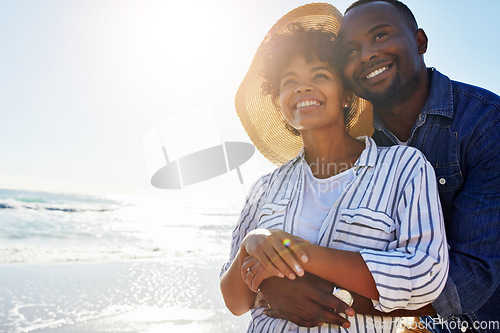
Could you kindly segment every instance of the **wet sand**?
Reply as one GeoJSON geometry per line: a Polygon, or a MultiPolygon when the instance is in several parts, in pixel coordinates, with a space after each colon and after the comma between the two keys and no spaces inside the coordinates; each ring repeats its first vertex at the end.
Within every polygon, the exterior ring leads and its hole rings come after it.
{"type": "Polygon", "coordinates": [[[218,275],[223,260],[196,260],[196,258],[186,258],[166,261],[141,261],[90,263],[0,264],[0,332],[125,332],[129,333],[158,332],[245,332],[250,316],[234,317],[225,307],[219,290],[218,275]]]}

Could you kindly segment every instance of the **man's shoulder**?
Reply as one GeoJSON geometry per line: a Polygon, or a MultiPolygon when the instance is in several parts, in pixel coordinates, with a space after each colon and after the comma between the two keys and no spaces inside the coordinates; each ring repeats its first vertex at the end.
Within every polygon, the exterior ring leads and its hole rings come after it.
{"type": "Polygon", "coordinates": [[[495,113],[500,111],[500,95],[479,86],[451,79],[447,76],[434,68],[429,68],[428,70],[431,77],[431,89],[430,98],[434,98],[434,103],[440,107],[445,106],[448,99],[452,104],[455,113],[473,109],[478,112],[489,109],[495,113]]]}
{"type": "Polygon", "coordinates": [[[451,80],[452,88],[454,94],[454,98],[476,99],[482,103],[486,105],[490,105],[495,107],[500,111],[500,96],[493,92],[484,88],[474,85],[458,81],[451,80]]]}
{"type": "Polygon", "coordinates": [[[500,96],[486,89],[462,82],[455,81],[451,81],[453,89],[453,107],[454,113],[453,128],[460,133],[462,138],[468,138],[467,141],[469,144],[473,144],[482,137],[490,136],[498,138],[498,125],[500,122],[500,96]]]}
{"type": "Polygon", "coordinates": [[[483,133],[485,129],[490,128],[500,121],[500,96],[494,92],[478,86],[450,79],[450,78],[434,69],[432,70],[433,82],[436,82],[436,89],[441,89],[445,86],[449,87],[446,94],[439,95],[441,99],[449,98],[450,115],[453,119],[452,126],[458,131],[471,134],[474,133],[479,134],[483,133]]]}

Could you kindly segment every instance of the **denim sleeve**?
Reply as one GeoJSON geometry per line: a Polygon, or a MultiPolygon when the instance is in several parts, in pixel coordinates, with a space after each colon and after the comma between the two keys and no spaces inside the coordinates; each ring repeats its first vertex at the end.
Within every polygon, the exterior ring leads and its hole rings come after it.
{"type": "Polygon", "coordinates": [[[500,115],[493,120],[489,122],[468,145],[464,152],[466,160],[463,166],[464,186],[455,198],[451,217],[447,222],[447,236],[450,249],[450,267],[449,276],[452,281],[448,281],[445,290],[433,304],[437,313],[446,318],[450,315],[449,311],[458,311],[455,313],[466,313],[478,310],[492,296],[499,285],[500,279],[500,242],[498,238],[500,230],[500,115]],[[457,293],[461,304],[457,304],[457,293]],[[448,307],[446,311],[442,309],[448,307]]]}
{"type": "Polygon", "coordinates": [[[450,317],[454,314],[462,313],[462,310],[460,300],[456,286],[452,279],[448,276],[445,286],[439,297],[431,304],[436,313],[440,315],[441,317],[446,319],[450,317]]]}

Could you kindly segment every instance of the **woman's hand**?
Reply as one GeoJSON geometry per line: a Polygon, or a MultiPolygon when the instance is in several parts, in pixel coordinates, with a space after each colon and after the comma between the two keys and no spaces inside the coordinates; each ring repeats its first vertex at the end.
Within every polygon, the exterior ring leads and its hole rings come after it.
{"type": "Polygon", "coordinates": [[[250,255],[255,258],[273,275],[282,278],[286,276],[290,279],[295,279],[296,275],[300,276],[304,276],[304,270],[300,263],[306,263],[308,259],[307,255],[303,248],[309,242],[299,237],[290,234],[282,230],[272,229],[256,229],[247,234],[241,245],[242,248],[250,255]]]}
{"type": "Polygon", "coordinates": [[[253,292],[258,292],[259,286],[263,280],[274,276],[270,271],[265,268],[257,259],[251,256],[247,256],[244,261],[243,265],[241,267],[241,276],[243,280],[247,285],[253,292]]]}

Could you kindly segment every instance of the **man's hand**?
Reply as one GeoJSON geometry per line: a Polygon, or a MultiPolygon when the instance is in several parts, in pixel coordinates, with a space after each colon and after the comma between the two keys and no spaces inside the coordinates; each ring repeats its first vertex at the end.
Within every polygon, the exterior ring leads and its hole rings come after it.
{"type": "Polygon", "coordinates": [[[332,295],[333,288],[333,284],[314,275],[307,273],[304,276],[293,280],[271,277],[263,281],[260,286],[262,292],[265,300],[270,309],[266,311],[266,315],[275,318],[282,318],[291,321],[300,326],[311,327],[320,325],[323,323],[329,323],[345,327],[346,328],[350,327],[349,321],[340,316],[339,313],[345,313],[350,316],[354,316],[353,309],[336,297],[332,295]]]}

